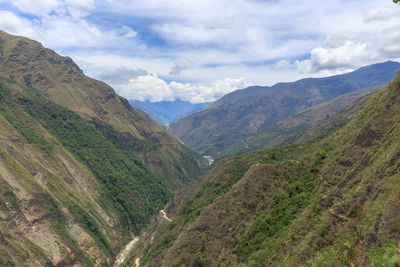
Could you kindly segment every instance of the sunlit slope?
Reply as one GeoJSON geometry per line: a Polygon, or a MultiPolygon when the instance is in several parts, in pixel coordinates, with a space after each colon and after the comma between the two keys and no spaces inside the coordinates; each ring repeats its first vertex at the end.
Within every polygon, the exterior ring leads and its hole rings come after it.
{"type": "Polygon", "coordinates": [[[70,266],[76,264],[85,266],[102,265],[112,265],[116,255],[122,246],[145,227],[156,210],[164,206],[173,190],[194,179],[200,174],[199,157],[181,144],[160,126],[132,108],[124,99],[115,94],[114,90],[103,83],[86,77],[71,59],[59,56],[52,51],[44,48],[38,43],[25,38],[12,36],[0,31],[0,230],[0,265],[37,266],[51,265],[70,266]]]}

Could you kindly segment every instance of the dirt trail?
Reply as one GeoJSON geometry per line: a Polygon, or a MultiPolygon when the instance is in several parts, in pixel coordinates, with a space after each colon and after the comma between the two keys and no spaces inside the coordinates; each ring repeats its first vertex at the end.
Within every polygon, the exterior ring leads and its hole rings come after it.
{"type": "Polygon", "coordinates": [[[113,267],[117,267],[121,265],[125,260],[129,253],[132,249],[136,242],[137,243],[139,241],[139,237],[135,237],[132,241],[125,246],[121,252],[117,255],[115,263],[114,262],[113,267]]]}
{"type": "Polygon", "coordinates": [[[171,219],[167,217],[166,212],[164,210],[160,210],[160,212],[162,216],[165,220],[170,221],[168,222],[173,221],[171,219]]]}
{"type": "Polygon", "coordinates": [[[135,267],[139,267],[140,265],[140,257],[139,257],[135,259],[135,267]]]}

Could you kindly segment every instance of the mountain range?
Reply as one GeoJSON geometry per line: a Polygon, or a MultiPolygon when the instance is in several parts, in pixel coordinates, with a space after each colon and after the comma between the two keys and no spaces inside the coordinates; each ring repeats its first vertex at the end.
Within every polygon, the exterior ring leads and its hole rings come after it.
{"type": "Polygon", "coordinates": [[[393,78],[400,67],[400,63],[389,61],[384,63],[376,64],[361,68],[350,73],[323,78],[309,78],[287,83],[279,83],[271,87],[253,86],[227,94],[202,111],[183,118],[176,122],[171,124],[169,129],[184,142],[201,154],[217,158],[229,154],[225,151],[238,151],[230,146],[236,146],[240,143],[246,143],[245,139],[251,136],[256,136],[280,121],[296,113],[311,107],[331,100],[344,94],[363,88],[385,84],[393,78]]]}
{"type": "Polygon", "coordinates": [[[200,111],[212,103],[207,102],[194,104],[189,102],[180,100],[155,102],[134,100],[129,100],[130,104],[146,113],[158,122],[163,125],[168,125],[173,122],[174,122],[182,117],[187,116],[200,111]]]}

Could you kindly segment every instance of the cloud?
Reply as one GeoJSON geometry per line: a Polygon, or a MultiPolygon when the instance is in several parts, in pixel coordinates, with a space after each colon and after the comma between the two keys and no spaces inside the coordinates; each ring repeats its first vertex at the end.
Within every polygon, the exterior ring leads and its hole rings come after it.
{"type": "Polygon", "coordinates": [[[320,45],[313,48],[310,52],[310,58],[297,60],[295,63],[299,72],[311,75],[329,75],[351,71],[362,66],[388,60],[398,60],[400,53],[400,33],[398,30],[400,26],[400,9],[389,1],[385,2],[379,0],[375,2],[365,2],[365,5],[359,5],[359,10],[351,10],[352,17],[344,16],[342,18],[328,17],[330,21],[323,19],[321,23],[326,34],[324,41],[320,45]]]}
{"type": "MultiPolygon", "coordinates": [[[[316,2],[312,0],[303,0],[300,6],[297,1],[248,1],[244,0],[232,1],[225,0],[217,1],[206,0],[202,1],[192,1],[172,0],[167,2],[159,0],[144,1],[139,4],[128,1],[114,1],[112,8],[120,13],[133,13],[143,17],[154,18],[154,23],[150,23],[150,30],[162,38],[174,50],[168,49],[169,56],[184,57],[190,60],[194,65],[209,68],[223,64],[240,66],[247,63],[249,69],[241,75],[249,76],[254,68],[252,64],[269,64],[283,71],[297,65],[299,78],[304,73],[311,75],[324,71],[342,71],[352,69],[387,59],[388,50],[397,51],[395,43],[387,46],[392,40],[389,35],[379,33],[400,22],[400,10],[389,1],[381,0],[368,0],[362,2],[337,0],[316,2]],[[374,41],[368,40],[372,35],[377,35],[387,42],[374,52],[374,56],[368,56],[374,41]],[[326,41],[333,36],[336,41],[335,45],[326,41]],[[286,64],[297,60],[298,64],[294,65],[286,64]],[[303,59],[308,53],[311,58],[303,59]],[[390,17],[391,25],[386,22],[390,17]]],[[[180,75],[181,69],[176,62],[169,75],[180,75]]],[[[192,72],[184,71],[182,78],[184,79],[192,72]]],[[[294,79],[293,74],[287,79],[294,79]]],[[[267,79],[262,83],[270,83],[267,79]]]]}
{"type": "Polygon", "coordinates": [[[17,8],[21,11],[28,14],[32,14],[40,17],[44,16],[48,16],[52,14],[64,15],[68,14],[74,18],[79,18],[87,16],[94,7],[94,0],[13,0],[12,5],[17,8]]]}
{"type": "Polygon", "coordinates": [[[254,84],[267,85],[280,81],[291,81],[308,76],[319,76],[348,71],[372,63],[400,57],[400,8],[389,0],[376,0],[354,1],[334,0],[326,1],[304,0],[267,1],[251,0],[207,0],[197,1],[175,0],[166,1],[160,0],[12,0],[8,1],[0,0],[0,28],[14,34],[26,36],[35,39],[62,54],[69,55],[82,64],[84,71],[99,79],[105,80],[119,90],[124,87],[129,96],[135,89],[137,97],[153,99],[166,99],[185,98],[199,102],[220,97],[218,92],[229,92],[235,88],[246,87],[229,84],[225,77],[244,77],[244,81],[254,84]],[[154,97],[152,85],[158,90],[154,97]]]}
{"type": "Polygon", "coordinates": [[[90,14],[90,12],[94,7],[94,0],[65,0],[65,5],[72,17],[77,18],[84,17],[90,14]]]}
{"type": "Polygon", "coordinates": [[[193,67],[193,62],[192,62],[188,60],[182,59],[177,61],[175,61],[173,66],[169,73],[172,75],[180,75],[182,71],[189,69],[192,67],[193,67]]]}
{"type": "MultiPolygon", "coordinates": [[[[137,37],[137,33],[131,27],[124,25],[114,28],[104,28],[90,22],[85,19],[79,17],[85,11],[77,5],[74,12],[81,14],[78,17],[66,16],[52,14],[42,15],[36,19],[30,20],[22,16],[10,11],[0,11],[0,28],[12,34],[25,36],[41,42],[46,46],[54,49],[83,50],[89,48],[95,48],[103,50],[110,49],[124,49],[128,46],[139,51],[143,48],[143,44],[140,43],[137,37]]],[[[48,8],[46,12],[53,9],[48,8]]],[[[43,5],[46,2],[41,0],[43,5]]],[[[91,1],[87,1],[89,6],[91,1]]],[[[21,8],[24,9],[21,2],[21,8]]],[[[94,52],[99,50],[91,50],[94,52]]]]}
{"type": "Polygon", "coordinates": [[[193,85],[189,83],[182,83],[174,81],[168,83],[158,77],[154,73],[149,73],[146,75],[137,77],[129,80],[128,84],[115,86],[120,94],[128,99],[141,101],[148,100],[152,102],[169,101],[173,101],[177,99],[188,101],[192,103],[201,103],[214,101],[226,94],[236,90],[249,86],[250,84],[245,81],[243,77],[237,79],[231,78],[226,78],[222,80],[218,80],[208,86],[200,85],[193,85]]]}
{"type": "Polygon", "coordinates": [[[121,95],[131,100],[141,100],[139,101],[150,100],[151,102],[168,101],[172,101],[175,99],[172,91],[170,87],[166,82],[158,78],[155,74],[151,74],[144,76],[140,76],[134,79],[130,79],[127,85],[123,86],[118,90],[121,95]]]}
{"type": "Polygon", "coordinates": [[[14,2],[13,0],[13,5],[20,10],[25,13],[27,13],[41,16],[46,15],[58,9],[62,4],[62,2],[58,0],[15,0],[14,2]]]}
{"type": "Polygon", "coordinates": [[[287,60],[281,60],[279,61],[275,64],[275,68],[278,69],[285,69],[290,68],[294,65],[292,64],[287,60]]]}
{"type": "Polygon", "coordinates": [[[133,49],[138,49],[139,51],[141,45],[137,39],[135,38],[136,34],[134,30],[127,26],[123,26],[115,29],[111,28],[105,29],[91,23],[84,19],[60,18],[56,16],[53,16],[42,20],[46,27],[35,28],[42,35],[42,40],[45,45],[55,48],[61,48],[65,47],[70,49],[79,50],[90,48],[97,48],[96,50],[92,50],[92,53],[100,49],[104,51],[108,49],[125,49],[128,45],[133,49]]]}
{"type": "Polygon", "coordinates": [[[112,68],[108,67],[105,67],[100,69],[96,74],[95,72],[95,77],[112,85],[115,87],[120,87],[124,85],[128,84],[131,79],[135,79],[140,76],[146,76],[151,74],[147,71],[142,69],[133,69],[125,67],[112,68]]]}
{"type": "Polygon", "coordinates": [[[348,41],[341,46],[329,49],[323,48],[322,47],[316,48],[311,51],[311,59],[304,60],[295,62],[299,71],[305,73],[314,73],[323,70],[329,70],[345,68],[352,68],[360,63],[365,55],[364,53],[368,45],[364,43],[355,43],[348,41]]]}
{"type": "Polygon", "coordinates": [[[362,32],[354,35],[330,37],[327,38],[323,46],[315,48],[311,51],[309,59],[299,60],[295,62],[299,72],[304,73],[317,73],[323,71],[332,71],[334,73],[353,70],[362,66],[378,62],[382,62],[390,59],[395,60],[399,58],[400,54],[400,33],[398,30],[400,23],[399,24],[377,30],[372,34],[368,32],[362,32]]]}
{"type": "Polygon", "coordinates": [[[377,21],[385,21],[397,18],[400,16],[400,9],[391,7],[393,8],[378,8],[370,11],[365,14],[363,18],[363,21],[367,23],[377,21]]]}
{"type": "Polygon", "coordinates": [[[4,30],[8,32],[23,36],[25,36],[38,40],[40,39],[40,35],[33,28],[32,23],[28,20],[20,17],[9,11],[0,11],[0,29],[4,30]]]}

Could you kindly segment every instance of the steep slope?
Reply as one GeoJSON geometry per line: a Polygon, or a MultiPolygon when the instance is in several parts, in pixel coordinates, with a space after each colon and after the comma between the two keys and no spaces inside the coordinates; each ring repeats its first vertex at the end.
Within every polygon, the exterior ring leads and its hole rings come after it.
{"type": "Polygon", "coordinates": [[[180,100],[171,101],[153,102],[147,101],[129,100],[129,102],[135,107],[145,112],[161,124],[163,125],[167,125],[177,120],[182,117],[187,116],[200,111],[204,108],[211,104],[209,103],[203,103],[193,104],[189,102],[180,100]]]}
{"type": "Polygon", "coordinates": [[[32,118],[23,111],[20,106],[10,99],[10,92],[6,89],[4,79],[1,83],[0,139],[1,199],[0,210],[1,216],[0,233],[1,237],[0,256],[1,266],[10,266],[27,263],[31,266],[42,266],[46,264],[70,264],[79,262],[85,265],[89,265],[111,262],[114,254],[125,238],[129,238],[129,228],[120,226],[120,212],[109,201],[104,202],[104,192],[94,176],[87,168],[76,160],[51,134],[32,118]]]}
{"type": "MultiPolygon", "coordinates": [[[[69,57],[61,57],[51,50],[45,48],[39,43],[22,37],[12,36],[0,31],[1,46],[0,69],[0,75],[8,78],[18,84],[26,84],[28,90],[35,91],[44,97],[60,105],[77,113],[86,120],[93,123],[97,121],[103,122],[115,128],[114,136],[123,147],[131,143],[135,145],[134,149],[145,163],[149,165],[153,172],[167,181],[172,188],[177,188],[192,174],[199,174],[197,163],[192,159],[196,155],[184,147],[170,134],[159,125],[145,118],[130,105],[127,100],[117,95],[113,89],[104,83],[85,76],[76,64],[69,57]]],[[[100,127],[99,130],[107,130],[100,127]]]]}
{"type": "Polygon", "coordinates": [[[154,235],[154,239],[145,249],[136,251],[143,265],[180,266],[238,266],[242,264],[250,266],[395,266],[400,264],[399,196],[400,160],[400,72],[392,82],[371,99],[346,126],[323,138],[315,139],[304,144],[271,149],[221,160],[211,172],[199,181],[193,195],[182,204],[179,198],[169,204],[166,210],[173,222],[161,224],[160,228],[154,235]]]}
{"type": "Polygon", "coordinates": [[[354,102],[357,104],[351,107],[352,112],[348,112],[346,116],[347,121],[353,117],[349,117],[355,114],[370,97],[365,98],[363,101],[357,101],[365,95],[373,93],[383,88],[384,84],[375,86],[364,88],[339,96],[332,100],[303,110],[270,126],[269,128],[238,142],[218,153],[218,157],[225,157],[225,156],[254,151],[291,142],[297,142],[297,138],[303,134],[307,130],[311,128],[321,121],[332,116],[346,108],[354,102]]]}
{"type": "Polygon", "coordinates": [[[293,139],[289,139],[284,142],[286,143],[290,142],[300,144],[308,141],[319,136],[326,135],[342,127],[350,121],[361,109],[364,105],[376,95],[376,92],[364,96],[354,102],[341,111],[323,120],[318,122],[311,127],[306,131],[302,133],[302,135],[293,139]]]}
{"type": "Polygon", "coordinates": [[[237,142],[266,129],[281,120],[302,110],[327,101],[339,96],[361,88],[387,83],[393,78],[400,67],[400,63],[388,61],[384,63],[364,67],[350,73],[324,78],[309,78],[290,83],[279,83],[271,87],[251,87],[231,93],[223,97],[204,110],[200,112],[184,118],[175,123],[171,124],[170,130],[183,141],[202,154],[215,157],[219,152],[237,142]]]}
{"type": "Polygon", "coordinates": [[[134,234],[138,234],[149,221],[155,211],[165,205],[173,190],[200,175],[199,158],[195,153],[181,145],[176,139],[153,121],[147,119],[128,104],[126,100],[116,95],[113,89],[103,83],[84,76],[81,70],[68,58],[62,57],[34,41],[0,32],[0,266],[41,266],[48,265],[71,266],[108,266],[112,264],[118,251],[134,234]]]}

